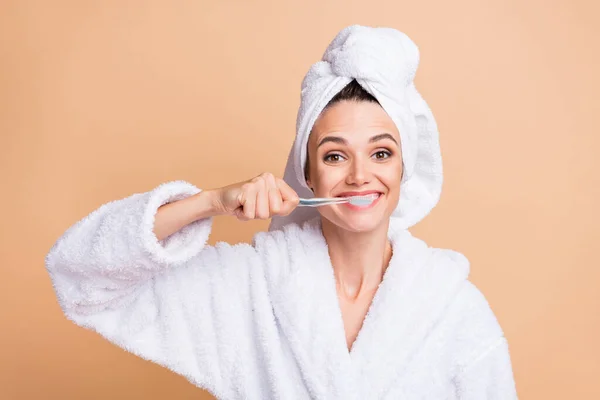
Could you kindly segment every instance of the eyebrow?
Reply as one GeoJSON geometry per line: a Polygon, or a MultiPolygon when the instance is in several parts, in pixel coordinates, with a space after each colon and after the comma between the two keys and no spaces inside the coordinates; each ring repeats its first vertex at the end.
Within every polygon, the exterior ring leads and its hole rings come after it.
{"type": "MultiPolygon", "coordinates": [[[[337,144],[347,145],[347,141],[344,138],[336,136],[327,136],[320,141],[317,148],[324,144],[328,142],[339,143],[337,144]]],[[[386,139],[391,139],[397,146],[398,144],[395,138],[391,134],[387,133],[383,133],[374,136],[369,139],[369,143],[371,143],[386,139]]]]}

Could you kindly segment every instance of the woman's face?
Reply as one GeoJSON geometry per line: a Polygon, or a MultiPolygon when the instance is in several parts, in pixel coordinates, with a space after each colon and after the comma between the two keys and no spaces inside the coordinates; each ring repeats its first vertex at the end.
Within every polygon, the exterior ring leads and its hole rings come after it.
{"type": "Polygon", "coordinates": [[[308,142],[309,165],[308,184],[313,190],[316,197],[341,197],[376,193],[380,196],[369,206],[356,207],[346,203],[317,208],[322,216],[341,228],[355,232],[371,231],[390,218],[399,201],[402,172],[402,162],[399,131],[393,121],[378,103],[371,102],[341,101],[326,109],[319,117],[315,123],[308,142]]]}

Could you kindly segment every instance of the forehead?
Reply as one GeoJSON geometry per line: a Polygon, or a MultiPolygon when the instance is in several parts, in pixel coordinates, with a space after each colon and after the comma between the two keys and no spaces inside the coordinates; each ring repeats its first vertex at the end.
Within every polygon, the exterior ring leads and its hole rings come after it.
{"type": "Polygon", "coordinates": [[[399,141],[399,133],[396,125],[386,112],[378,103],[362,101],[361,102],[351,101],[342,101],[326,109],[318,118],[313,127],[309,140],[312,141],[317,141],[328,135],[334,135],[343,137],[349,140],[354,139],[368,138],[377,133],[389,133],[399,141]]]}

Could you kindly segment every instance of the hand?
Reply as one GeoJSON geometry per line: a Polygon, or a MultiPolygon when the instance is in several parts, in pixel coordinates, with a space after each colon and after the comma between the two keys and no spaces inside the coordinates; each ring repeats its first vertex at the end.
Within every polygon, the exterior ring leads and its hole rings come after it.
{"type": "Polygon", "coordinates": [[[286,182],[270,173],[262,173],[262,174],[247,181],[237,183],[218,189],[216,194],[216,208],[221,213],[235,216],[240,220],[246,221],[254,219],[268,219],[275,215],[284,216],[289,214],[295,209],[299,202],[299,198],[297,194],[286,182]]]}

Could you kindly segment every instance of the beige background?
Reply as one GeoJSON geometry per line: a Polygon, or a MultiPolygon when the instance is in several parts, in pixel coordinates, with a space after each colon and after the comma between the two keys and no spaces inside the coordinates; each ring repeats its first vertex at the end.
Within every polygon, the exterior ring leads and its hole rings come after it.
{"type": "MultiPolygon", "coordinates": [[[[598,101],[600,60],[598,17],[598,1],[507,0],[351,1],[347,0],[275,1],[5,1],[0,2],[0,155],[2,227],[0,231],[0,399],[194,399],[210,397],[177,375],[117,348],[93,332],[75,326],[62,315],[43,264],[45,253],[69,226],[105,202],[150,189],[167,180],[185,179],[203,188],[222,186],[269,170],[281,176],[294,131],[301,78],[339,30],[352,23],[391,26],[406,32],[421,48],[421,62],[415,83],[434,111],[439,125],[445,170],[444,188],[439,206],[412,231],[432,245],[462,251],[472,262],[471,280],[484,292],[504,329],[510,345],[518,391],[521,399],[600,399],[600,293],[598,207],[600,199],[598,101]]],[[[243,223],[230,218],[217,219],[211,240],[248,241],[256,230],[267,229],[267,221],[243,223]]]]}

